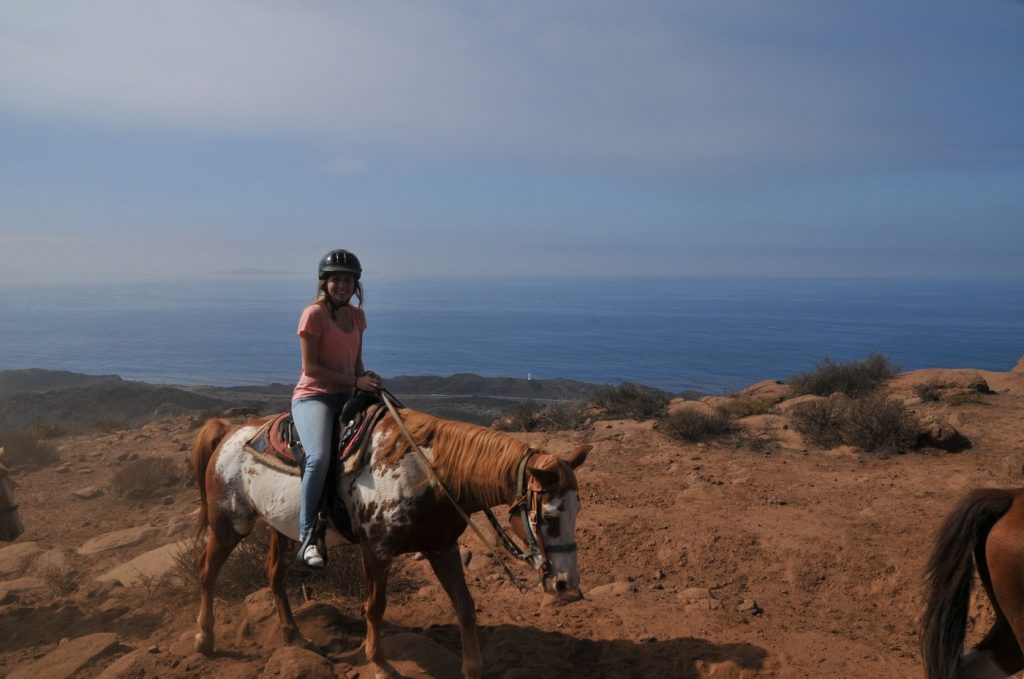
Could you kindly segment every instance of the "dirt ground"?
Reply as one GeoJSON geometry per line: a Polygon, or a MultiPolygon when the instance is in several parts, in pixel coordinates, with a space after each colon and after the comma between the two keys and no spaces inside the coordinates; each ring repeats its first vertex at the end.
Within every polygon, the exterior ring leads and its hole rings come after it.
{"type": "MultiPolygon", "coordinates": [[[[519,592],[485,556],[486,549],[468,530],[461,543],[473,556],[466,573],[477,604],[486,677],[920,677],[917,625],[922,609],[922,573],[936,527],[970,488],[1022,485],[1024,470],[1024,372],[979,372],[995,392],[963,400],[914,403],[905,386],[927,379],[925,372],[895,380],[918,415],[938,415],[968,437],[974,446],[956,454],[930,449],[880,459],[848,447],[825,451],[807,445],[790,428],[773,430],[765,421],[750,425],[757,437],[691,445],[668,439],[652,422],[600,421],[580,432],[515,434],[535,446],[562,453],[579,443],[593,443],[594,449],[578,473],[583,503],[577,533],[584,600],[562,607],[545,606],[539,591],[519,592]]],[[[127,587],[95,579],[142,553],[187,537],[199,496],[193,485],[179,484],[171,494],[129,501],[110,487],[114,472],[133,457],[183,459],[194,432],[190,418],[170,418],[133,430],[56,438],[61,464],[15,474],[25,533],[14,543],[0,547],[0,589],[0,676],[150,677],[373,676],[359,649],[364,628],[358,596],[305,600],[301,588],[290,593],[302,629],[326,651],[323,661],[280,648],[265,589],[241,601],[217,601],[217,652],[209,658],[193,652],[195,595],[149,580],[127,587]],[[134,544],[81,553],[89,539],[138,526],[134,544]],[[74,494],[90,487],[102,491],[89,499],[74,494]]],[[[460,644],[452,610],[425,563],[411,556],[396,564],[385,643],[397,673],[406,677],[457,676],[460,644]]],[[[969,639],[976,640],[992,618],[984,598],[973,603],[969,639]]],[[[512,564],[517,573],[530,578],[524,566],[512,564]]]]}

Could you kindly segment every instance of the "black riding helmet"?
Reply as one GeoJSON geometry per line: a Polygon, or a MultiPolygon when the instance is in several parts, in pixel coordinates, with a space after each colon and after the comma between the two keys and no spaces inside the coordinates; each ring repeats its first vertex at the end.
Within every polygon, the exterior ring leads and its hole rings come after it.
{"type": "Polygon", "coordinates": [[[354,254],[346,250],[340,249],[329,251],[320,261],[318,271],[318,276],[321,281],[336,273],[349,273],[353,275],[357,281],[360,279],[362,270],[359,260],[354,254]]]}

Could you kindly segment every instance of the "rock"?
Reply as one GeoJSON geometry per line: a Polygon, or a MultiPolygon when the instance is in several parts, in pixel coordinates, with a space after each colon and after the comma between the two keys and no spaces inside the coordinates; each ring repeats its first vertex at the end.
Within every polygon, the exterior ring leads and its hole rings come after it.
{"type": "Polygon", "coordinates": [[[36,542],[22,542],[0,547],[0,577],[19,574],[23,572],[30,561],[44,551],[36,542]]]}
{"type": "Polygon", "coordinates": [[[46,589],[47,585],[42,579],[32,576],[27,576],[12,580],[0,582],[0,601],[5,601],[9,598],[11,594],[18,594],[29,591],[46,589]]]}
{"type": "Polygon", "coordinates": [[[763,613],[763,608],[760,607],[754,599],[744,599],[737,608],[737,612],[749,613],[753,615],[759,615],[763,613]]]}
{"type": "Polygon", "coordinates": [[[986,394],[994,393],[990,388],[984,376],[974,370],[956,369],[923,369],[899,374],[886,384],[891,391],[916,392],[924,387],[941,394],[948,391],[965,391],[986,394]]]}
{"type": "Polygon", "coordinates": [[[18,668],[7,675],[9,679],[38,679],[42,677],[49,679],[68,679],[84,667],[102,657],[118,650],[120,646],[117,635],[112,633],[96,633],[67,641],[48,654],[36,661],[18,668]]]}
{"type": "Polygon", "coordinates": [[[1001,458],[1000,467],[1003,473],[1012,479],[1019,479],[1024,478],[1024,456],[1018,455],[1009,455],[1001,458]]]}
{"type": "Polygon", "coordinates": [[[73,495],[78,498],[87,500],[97,498],[104,494],[101,489],[90,486],[88,487],[81,488],[73,492],[73,495]]]}
{"type": "Polygon", "coordinates": [[[705,600],[715,600],[709,588],[695,587],[682,590],[677,594],[677,598],[686,603],[694,603],[705,600]]]}
{"type": "Polygon", "coordinates": [[[971,441],[948,422],[936,416],[930,416],[921,420],[918,431],[915,447],[927,447],[936,448],[950,452],[959,452],[971,447],[971,441]]]}
{"type": "Polygon", "coordinates": [[[334,679],[334,674],[330,662],[325,658],[311,651],[293,646],[286,646],[275,651],[268,661],[261,675],[261,679],[334,679]]]}
{"type": "Polygon", "coordinates": [[[63,573],[73,570],[67,552],[61,549],[52,549],[39,554],[32,562],[32,568],[35,573],[45,573],[48,571],[54,571],[63,573]]]}
{"type": "Polygon", "coordinates": [[[608,596],[618,596],[630,593],[634,591],[634,587],[632,583],[621,581],[617,581],[607,584],[598,586],[590,589],[588,593],[591,596],[596,598],[608,596]]]}
{"type": "Polygon", "coordinates": [[[806,394],[793,398],[787,399],[777,404],[774,408],[781,413],[789,413],[799,406],[809,403],[827,400],[828,398],[811,394],[806,394]]]}
{"type": "Polygon", "coordinates": [[[106,668],[95,679],[136,679],[140,677],[155,677],[160,676],[158,660],[153,653],[140,649],[136,649],[121,657],[106,668]]]}
{"type": "Polygon", "coordinates": [[[667,407],[667,412],[669,416],[686,411],[692,411],[711,416],[717,416],[718,410],[711,405],[702,401],[692,401],[679,398],[675,398],[670,401],[667,407]]]}
{"type": "Polygon", "coordinates": [[[762,380],[738,392],[737,396],[761,400],[773,404],[781,402],[789,398],[792,390],[788,384],[774,380],[762,380]]]}
{"type": "Polygon", "coordinates": [[[1024,356],[1022,356],[1014,367],[1010,372],[1017,373],[1024,373],[1024,356]]]}
{"type": "Polygon", "coordinates": [[[105,551],[138,544],[159,532],[157,528],[148,526],[141,526],[110,532],[88,540],[78,550],[78,555],[89,556],[105,551]]]}
{"type": "Polygon", "coordinates": [[[98,581],[116,581],[127,587],[139,584],[146,580],[153,578],[158,579],[174,569],[178,561],[178,556],[191,550],[192,540],[182,540],[146,552],[98,577],[98,581]]]}

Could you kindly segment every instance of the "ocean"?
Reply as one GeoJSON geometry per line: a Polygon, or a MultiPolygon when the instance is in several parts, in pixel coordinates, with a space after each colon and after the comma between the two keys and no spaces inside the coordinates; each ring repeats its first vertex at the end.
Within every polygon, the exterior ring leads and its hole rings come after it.
{"type": "MultiPolygon", "coordinates": [[[[562,378],[609,384],[631,381],[673,392],[728,393],[762,379],[781,379],[812,369],[824,356],[843,361],[862,358],[877,350],[906,370],[929,367],[962,367],[1006,371],[1024,354],[1024,281],[819,280],[651,278],[600,278],[485,280],[377,279],[365,276],[368,329],[364,339],[364,364],[382,375],[447,375],[459,373],[541,379],[562,378]]],[[[312,298],[314,282],[290,277],[226,278],[218,280],[167,283],[0,286],[0,370],[39,368],[118,376],[157,383],[229,386],[295,382],[300,366],[295,328],[300,310],[312,298]]]]}

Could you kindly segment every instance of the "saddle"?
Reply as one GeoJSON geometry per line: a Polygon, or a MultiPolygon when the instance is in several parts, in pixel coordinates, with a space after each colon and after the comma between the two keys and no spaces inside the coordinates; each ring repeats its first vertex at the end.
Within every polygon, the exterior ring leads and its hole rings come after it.
{"type": "MultiPolygon", "coordinates": [[[[358,392],[343,407],[333,429],[330,466],[321,502],[321,511],[325,510],[335,528],[350,542],[358,542],[358,537],[351,528],[350,516],[336,491],[341,476],[356,470],[359,466],[373,429],[387,411],[377,394],[358,392]]],[[[305,454],[290,411],[270,417],[244,446],[257,460],[288,474],[299,476],[303,473],[305,454]]],[[[321,547],[321,553],[326,555],[326,547],[321,547]]]]}

